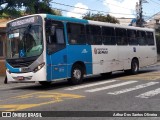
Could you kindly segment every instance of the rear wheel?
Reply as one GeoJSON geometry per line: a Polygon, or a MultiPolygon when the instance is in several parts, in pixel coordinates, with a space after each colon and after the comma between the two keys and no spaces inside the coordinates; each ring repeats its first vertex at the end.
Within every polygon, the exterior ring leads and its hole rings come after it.
{"type": "Polygon", "coordinates": [[[133,59],[131,63],[131,69],[129,70],[125,70],[125,73],[130,74],[137,74],[139,71],[139,63],[137,59],[133,59]]]}
{"type": "Polygon", "coordinates": [[[68,81],[70,82],[68,83],[74,84],[78,84],[82,83],[84,74],[84,70],[82,66],[78,64],[77,64],[73,66],[71,73],[71,77],[68,81]]]}
{"type": "Polygon", "coordinates": [[[131,73],[133,74],[137,74],[139,71],[139,65],[138,60],[134,59],[133,58],[131,65],[131,73]]]}

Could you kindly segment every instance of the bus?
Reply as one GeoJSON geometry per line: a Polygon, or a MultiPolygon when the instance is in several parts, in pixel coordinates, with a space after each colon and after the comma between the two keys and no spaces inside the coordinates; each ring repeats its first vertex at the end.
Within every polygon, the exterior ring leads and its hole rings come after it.
{"type": "Polygon", "coordinates": [[[61,16],[57,16],[48,14],[35,14],[33,15],[25,16],[11,21],[7,23],[7,39],[6,72],[7,78],[9,82],[38,82],[43,85],[48,85],[54,81],[67,79],[71,84],[78,84],[82,82],[84,77],[99,74],[105,76],[115,71],[121,70],[130,73],[135,74],[139,72],[139,68],[151,65],[157,62],[157,50],[156,46],[155,33],[153,29],[136,27],[130,26],[125,26],[117,24],[80,19],[61,16]]]}

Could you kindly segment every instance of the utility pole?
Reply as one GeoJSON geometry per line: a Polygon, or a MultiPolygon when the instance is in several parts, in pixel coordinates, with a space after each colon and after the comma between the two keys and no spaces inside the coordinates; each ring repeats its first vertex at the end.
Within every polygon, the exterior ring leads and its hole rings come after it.
{"type": "Polygon", "coordinates": [[[136,9],[137,21],[137,25],[138,27],[142,27],[143,25],[142,12],[143,14],[142,7],[142,0],[139,0],[139,4],[137,1],[136,5],[136,9]]]}
{"type": "Polygon", "coordinates": [[[139,20],[139,27],[142,27],[143,26],[143,22],[142,13],[143,13],[142,8],[142,0],[139,0],[139,10],[140,8],[139,17],[140,17],[139,20]]]}
{"type": "Polygon", "coordinates": [[[147,3],[147,1],[145,0],[139,0],[139,4],[137,1],[136,5],[137,19],[137,26],[139,27],[143,27],[143,21],[144,23],[143,16],[143,12],[142,3],[147,3]]]}

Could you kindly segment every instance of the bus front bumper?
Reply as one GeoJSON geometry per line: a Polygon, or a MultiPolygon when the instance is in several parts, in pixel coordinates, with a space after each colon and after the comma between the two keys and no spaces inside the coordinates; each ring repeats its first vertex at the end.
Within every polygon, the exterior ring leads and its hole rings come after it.
{"type": "Polygon", "coordinates": [[[21,73],[11,73],[6,70],[6,73],[8,82],[33,82],[42,81],[46,81],[46,70],[44,66],[43,68],[36,72],[21,73]]]}

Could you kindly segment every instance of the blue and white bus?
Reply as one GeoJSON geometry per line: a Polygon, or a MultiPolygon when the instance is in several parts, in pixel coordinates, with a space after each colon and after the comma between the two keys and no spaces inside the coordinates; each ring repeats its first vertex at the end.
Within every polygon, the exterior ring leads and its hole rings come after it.
{"type": "Polygon", "coordinates": [[[52,15],[46,14],[36,14],[19,18],[11,21],[7,23],[7,45],[6,68],[7,66],[6,74],[9,82],[37,82],[37,81],[41,84],[46,85],[51,83],[51,81],[67,79],[72,83],[75,84],[81,83],[85,76],[93,75],[97,74],[106,75],[115,71],[121,70],[135,74],[139,71],[139,68],[153,64],[157,62],[157,54],[156,49],[155,33],[153,29],[133,27],[131,26],[123,26],[118,24],[114,24],[80,19],[52,15]]]}

